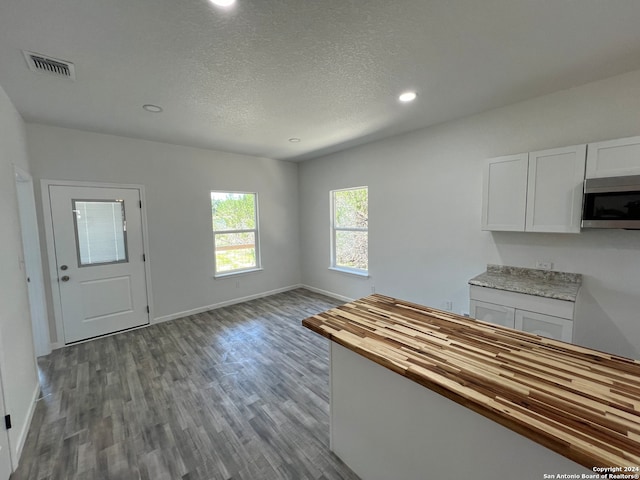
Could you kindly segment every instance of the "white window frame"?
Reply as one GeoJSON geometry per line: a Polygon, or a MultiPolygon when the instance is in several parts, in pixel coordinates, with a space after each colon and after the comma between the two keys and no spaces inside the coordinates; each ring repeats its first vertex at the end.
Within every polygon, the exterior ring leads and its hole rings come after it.
{"type": "MultiPolygon", "coordinates": [[[[360,227],[336,227],[335,220],[335,193],[352,190],[359,190],[366,189],[368,194],[368,186],[360,186],[338,189],[330,190],[330,221],[331,229],[330,254],[331,256],[329,269],[345,273],[367,277],[369,276],[369,270],[337,265],[336,258],[336,233],[339,231],[348,231],[367,232],[367,238],[368,236],[368,228],[360,227]]],[[[369,260],[367,250],[367,265],[369,260]]]]}
{"type": "Polygon", "coordinates": [[[213,217],[211,218],[212,224],[213,256],[213,264],[214,278],[219,278],[263,270],[261,266],[260,244],[259,233],[259,227],[258,192],[253,192],[222,190],[210,190],[210,203],[211,201],[211,194],[216,193],[222,193],[246,195],[254,195],[254,207],[255,217],[254,221],[255,229],[222,230],[218,231],[214,230],[213,217]],[[255,244],[255,266],[218,272],[216,258],[216,234],[248,233],[254,232],[255,244]]]}

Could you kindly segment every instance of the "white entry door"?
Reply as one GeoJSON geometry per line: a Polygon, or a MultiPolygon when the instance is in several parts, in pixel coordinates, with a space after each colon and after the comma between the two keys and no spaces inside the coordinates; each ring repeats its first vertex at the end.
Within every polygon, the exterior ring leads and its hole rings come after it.
{"type": "Polygon", "coordinates": [[[57,272],[65,343],[70,343],[143,325],[149,323],[144,256],[140,191],[136,188],[119,188],[49,185],[49,192],[57,272]]]}
{"type": "MultiPolygon", "coordinates": [[[[10,455],[8,433],[5,428],[4,421],[0,428],[0,480],[8,480],[12,472],[11,458],[10,455]]],[[[4,419],[5,412],[2,382],[2,378],[0,376],[0,413],[4,419]]]]}

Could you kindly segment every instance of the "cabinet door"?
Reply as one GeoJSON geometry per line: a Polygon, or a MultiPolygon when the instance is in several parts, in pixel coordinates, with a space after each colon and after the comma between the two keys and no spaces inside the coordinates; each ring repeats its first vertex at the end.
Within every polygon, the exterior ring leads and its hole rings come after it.
{"type": "Polygon", "coordinates": [[[583,186],[585,171],[586,145],[573,146],[534,152],[529,152],[526,225],[526,231],[539,232],[580,233],[583,186]]]}
{"type": "Polygon", "coordinates": [[[515,309],[510,307],[474,300],[470,300],[470,306],[471,316],[479,320],[507,327],[514,328],[515,309]]]}
{"type": "Polygon", "coordinates": [[[522,331],[561,341],[572,342],[573,326],[573,321],[548,315],[521,310],[515,310],[515,328],[522,331]]]}
{"type": "Polygon", "coordinates": [[[595,178],[632,175],[640,175],[640,136],[632,137],[588,144],[588,152],[586,174],[586,178],[595,178]]]}
{"type": "Polygon", "coordinates": [[[528,164],[528,154],[521,154],[489,159],[485,163],[483,175],[483,196],[482,229],[493,231],[524,231],[525,223],[528,164]]]}

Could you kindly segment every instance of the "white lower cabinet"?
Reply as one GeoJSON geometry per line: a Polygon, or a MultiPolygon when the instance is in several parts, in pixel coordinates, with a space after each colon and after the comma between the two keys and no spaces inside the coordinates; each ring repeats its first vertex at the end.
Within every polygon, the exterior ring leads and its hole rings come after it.
{"type": "Polygon", "coordinates": [[[510,307],[475,300],[471,300],[471,316],[479,320],[511,328],[515,328],[515,309],[510,307]]]}
{"type": "Polygon", "coordinates": [[[515,310],[515,328],[522,331],[550,338],[567,342],[572,342],[573,321],[557,317],[531,312],[520,310],[515,310]]]}
{"type": "Polygon", "coordinates": [[[470,316],[479,320],[562,341],[571,342],[573,337],[573,329],[574,303],[567,301],[499,290],[485,287],[471,286],[470,291],[470,316]]]}

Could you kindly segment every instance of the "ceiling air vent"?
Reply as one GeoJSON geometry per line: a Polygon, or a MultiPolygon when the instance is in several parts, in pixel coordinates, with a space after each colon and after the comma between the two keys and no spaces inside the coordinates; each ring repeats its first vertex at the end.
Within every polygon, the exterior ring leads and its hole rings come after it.
{"type": "Polygon", "coordinates": [[[44,73],[75,80],[75,71],[73,63],[63,60],[50,57],[33,52],[23,51],[26,60],[30,69],[31,70],[38,73],[44,73]]]}

